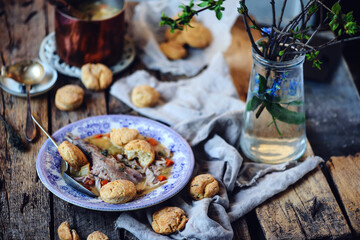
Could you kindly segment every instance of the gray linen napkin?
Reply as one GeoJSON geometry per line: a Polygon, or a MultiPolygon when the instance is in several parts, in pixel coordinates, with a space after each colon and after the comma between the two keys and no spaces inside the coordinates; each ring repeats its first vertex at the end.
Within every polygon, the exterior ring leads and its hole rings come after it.
{"type": "Polygon", "coordinates": [[[282,191],[297,181],[323,161],[320,157],[309,157],[301,163],[292,162],[279,165],[270,165],[248,162],[244,162],[238,151],[242,122],[242,115],[246,105],[238,99],[226,62],[221,54],[217,54],[208,67],[200,74],[194,78],[172,82],[160,82],[145,71],[139,71],[114,83],[110,91],[112,95],[118,98],[140,113],[151,118],[167,123],[189,141],[193,149],[196,162],[195,175],[202,173],[210,173],[220,182],[220,194],[210,199],[205,199],[198,201],[193,201],[189,196],[186,189],[164,203],[147,209],[122,213],[116,221],[115,227],[126,229],[140,239],[233,239],[232,223],[269,198],[282,191]],[[189,219],[184,229],[169,236],[163,236],[155,233],[151,228],[152,214],[162,206],[178,206],[185,211],[189,219]],[[157,89],[163,98],[155,108],[137,108],[130,102],[130,94],[133,87],[140,84],[147,84],[157,89]]]}

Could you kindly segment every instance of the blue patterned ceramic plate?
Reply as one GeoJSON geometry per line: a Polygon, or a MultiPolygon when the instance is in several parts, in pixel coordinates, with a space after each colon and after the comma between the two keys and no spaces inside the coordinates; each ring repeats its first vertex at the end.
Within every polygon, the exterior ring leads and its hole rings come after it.
{"type": "Polygon", "coordinates": [[[61,158],[55,146],[48,140],[43,144],[38,155],[36,163],[37,172],[43,184],[54,194],[60,198],[68,202],[78,206],[90,209],[104,211],[123,211],[139,209],[155,205],[168,199],[176,194],[185,187],[191,176],[194,166],[194,157],[191,149],[187,142],[177,133],[168,127],[155,121],[140,117],[121,115],[103,115],[84,119],[65,126],[53,134],[53,138],[59,143],[63,141],[66,132],[70,132],[81,138],[85,138],[95,134],[110,132],[111,128],[118,128],[125,127],[137,129],[141,134],[156,139],[173,152],[173,161],[175,162],[168,182],[149,193],[125,204],[109,204],[104,202],[98,198],[93,198],[75,190],[66,184],[60,172],[60,163],[61,158]]]}

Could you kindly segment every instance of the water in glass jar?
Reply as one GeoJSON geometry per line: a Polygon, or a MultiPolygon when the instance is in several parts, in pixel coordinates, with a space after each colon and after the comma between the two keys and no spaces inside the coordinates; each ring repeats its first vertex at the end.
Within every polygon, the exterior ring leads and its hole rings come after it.
{"type": "MultiPolygon", "coordinates": [[[[277,164],[298,159],[304,154],[306,144],[305,123],[297,124],[291,124],[277,120],[275,122],[265,107],[258,118],[255,116],[260,106],[254,111],[245,111],[245,117],[244,128],[242,129],[241,146],[243,153],[249,158],[258,162],[270,164],[277,164]]],[[[291,103],[277,103],[282,107],[294,112],[303,113],[304,109],[302,98],[297,101],[292,100],[291,103]]]]}

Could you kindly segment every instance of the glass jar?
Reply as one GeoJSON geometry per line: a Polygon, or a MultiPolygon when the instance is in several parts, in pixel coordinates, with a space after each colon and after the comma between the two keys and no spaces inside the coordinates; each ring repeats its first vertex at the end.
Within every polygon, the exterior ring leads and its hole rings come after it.
{"type": "Polygon", "coordinates": [[[305,119],[304,100],[303,73],[304,55],[288,61],[280,62],[268,61],[253,51],[253,66],[251,74],[247,99],[246,108],[244,115],[244,124],[240,140],[241,148],[246,157],[254,161],[269,164],[277,164],[295,160],[301,157],[305,151],[306,147],[305,119]]]}

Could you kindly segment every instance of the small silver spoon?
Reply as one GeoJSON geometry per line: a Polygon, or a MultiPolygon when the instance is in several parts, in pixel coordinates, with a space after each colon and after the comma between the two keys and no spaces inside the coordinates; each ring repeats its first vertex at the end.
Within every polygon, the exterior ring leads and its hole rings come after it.
{"type": "MultiPolygon", "coordinates": [[[[95,194],[83,186],[67,174],[68,171],[69,173],[69,166],[67,162],[62,159],[61,162],[61,169],[65,182],[75,189],[79,191],[92,197],[98,197],[95,194]]],[[[31,116],[33,120],[38,126],[46,135],[52,142],[58,149],[58,146],[56,142],[50,135],[42,126],[32,114],[31,116]]]]}
{"type": "Polygon", "coordinates": [[[26,84],[27,102],[27,112],[25,134],[26,139],[30,142],[33,141],[36,136],[36,128],[34,123],[31,118],[31,111],[30,92],[31,86],[38,83],[42,81],[45,75],[45,71],[43,66],[40,61],[36,60],[25,60],[6,67],[3,66],[1,70],[1,76],[9,77],[22,84],[26,84]]]}

